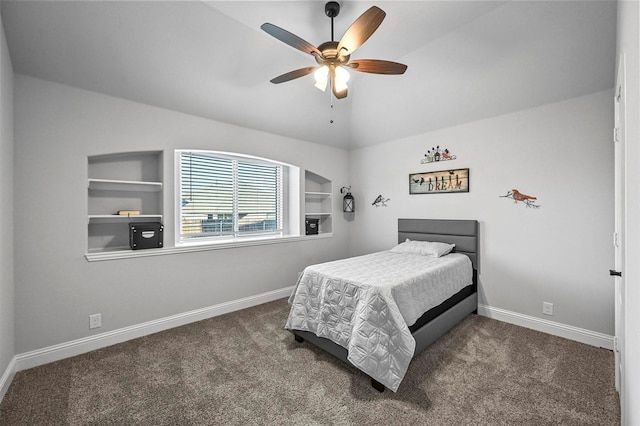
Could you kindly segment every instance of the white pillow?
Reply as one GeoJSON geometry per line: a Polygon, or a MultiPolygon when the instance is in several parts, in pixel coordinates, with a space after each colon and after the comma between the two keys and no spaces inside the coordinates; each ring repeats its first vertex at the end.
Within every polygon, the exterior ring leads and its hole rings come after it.
{"type": "Polygon", "coordinates": [[[401,243],[391,249],[391,252],[401,253],[415,254],[432,257],[441,257],[451,252],[455,246],[455,244],[450,244],[439,242],[417,241],[413,241],[408,239],[403,243],[401,243]]]}

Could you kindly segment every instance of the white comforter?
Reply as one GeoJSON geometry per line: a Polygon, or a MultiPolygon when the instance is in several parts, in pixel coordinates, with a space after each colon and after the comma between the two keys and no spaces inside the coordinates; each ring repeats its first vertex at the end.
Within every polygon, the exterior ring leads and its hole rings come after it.
{"type": "Polygon", "coordinates": [[[468,256],[454,253],[438,258],[384,251],[367,255],[309,266],[301,274],[289,300],[292,307],[286,325],[287,329],[309,331],[320,337],[328,338],[348,350],[348,361],[393,391],[397,391],[414,353],[415,341],[408,328],[426,311],[436,306],[472,282],[472,267],[468,256]]]}

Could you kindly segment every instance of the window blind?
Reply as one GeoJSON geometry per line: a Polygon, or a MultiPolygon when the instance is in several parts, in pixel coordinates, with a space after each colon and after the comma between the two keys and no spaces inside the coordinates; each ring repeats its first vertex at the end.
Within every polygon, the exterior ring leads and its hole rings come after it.
{"type": "Polygon", "coordinates": [[[282,206],[283,202],[282,187],[282,166],[248,159],[222,156],[199,152],[180,152],[180,188],[181,198],[180,221],[180,241],[217,237],[234,237],[253,234],[282,234],[282,206]]]}

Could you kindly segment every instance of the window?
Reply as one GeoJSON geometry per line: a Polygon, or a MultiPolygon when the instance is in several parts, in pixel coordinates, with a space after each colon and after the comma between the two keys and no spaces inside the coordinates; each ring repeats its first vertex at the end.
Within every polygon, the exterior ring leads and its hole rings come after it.
{"type": "Polygon", "coordinates": [[[287,166],[268,160],[216,152],[200,151],[178,151],[176,156],[179,170],[179,233],[177,241],[181,243],[200,241],[226,241],[243,237],[257,237],[282,236],[284,232],[285,181],[287,166]]]}

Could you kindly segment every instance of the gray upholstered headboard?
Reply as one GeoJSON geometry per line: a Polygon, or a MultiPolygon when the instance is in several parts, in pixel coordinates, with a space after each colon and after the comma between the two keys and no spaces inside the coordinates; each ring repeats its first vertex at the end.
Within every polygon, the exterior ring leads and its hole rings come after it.
{"type": "Polygon", "coordinates": [[[472,262],[474,269],[478,270],[479,262],[478,256],[479,252],[479,223],[475,220],[451,220],[429,219],[398,219],[398,243],[404,242],[408,238],[412,240],[425,241],[433,241],[451,243],[455,244],[454,252],[462,253],[468,255],[472,262]]]}

